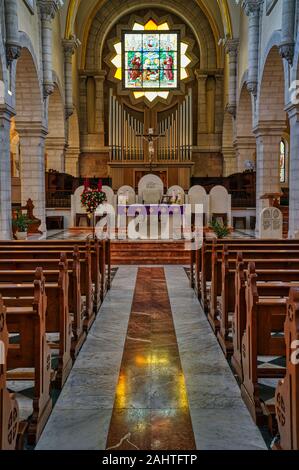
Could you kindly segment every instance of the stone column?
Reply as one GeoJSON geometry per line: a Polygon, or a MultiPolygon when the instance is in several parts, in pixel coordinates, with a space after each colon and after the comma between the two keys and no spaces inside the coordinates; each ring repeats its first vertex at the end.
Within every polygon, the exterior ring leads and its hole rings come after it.
{"type": "Polygon", "coordinates": [[[65,160],[65,172],[75,177],[79,177],[79,162],[80,148],[78,147],[68,147],[66,151],[65,160]]]}
{"type": "Polygon", "coordinates": [[[289,192],[290,196],[289,209],[289,236],[292,238],[299,238],[299,165],[299,108],[293,104],[288,111],[290,126],[290,151],[289,160],[290,164],[289,169],[289,192]]]}
{"type": "Polygon", "coordinates": [[[5,105],[0,104],[0,146],[1,152],[0,187],[0,239],[6,240],[7,239],[11,239],[12,234],[11,225],[12,208],[11,205],[11,172],[10,149],[10,121],[13,114],[12,109],[8,109],[5,105]]]}
{"type": "Polygon", "coordinates": [[[40,11],[41,15],[42,48],[43,66],[43,86],[44,98],[46,99],[49,95],[53,93],[54,88],[52,72],[52,22],[58,9],[60,4],[59,0],[39,0],[40,11]]]}
{"type": "Polygon", "coordinates": [[[223,129],[223,123],[224,113],[223,104],[224,90],[224,79],[223,75],[224,74],[219,71],[215,74],[216,86],[215,107],[215,133],[218,134],[222,135],[223,129]]]}
{"type": "Polygon", "coordinates": [[[82,73],[84,74],[80,74],[79,83],[80,105],[80,129],[82,134],[87,134],[87,93],[86,84],[87,78],[86,74],[82,73]]]}
{"type": "Polygon", "coordinates": [[[50,137],[48,136],[46,140],[47,167],[47,171],[51,169],[59,172],[64,173],[65,171],[65,155],[66,147],[64,138],[50,137]]]}
{"type": "Polygon", "coordinates": [[[281,191],[280,184],[280,164],[279,153],[281,137],[282,133],[285,128],[285,121],[276,121],[278,122],[263,123],[253,130],[256,137],[256,149],[257,153],[256,160],[256,211],[257,223],[256,230],[259,231],[259,217],[263,208],[267,206],[267,201],[259,199],[263,194],[275,192],[276,193],[281,191]]]}
{"type": "Polygon", "coordinates": [[[200,70],[196,70],[195,74],[197,79],[198,85],[198,126],[197,133],[198,135],[197,144],[200,145],[201,138],[201,134],[207,134],[207,127],[206,96],[206,88],[207,74],[200,70]]]}
{"type": "Polygon", "coordinates": [[[72,57],[75,51],[78,46],[78,41],[74,38],[70,39],[64,40],[62,42],[64,50],[64,54],[65,62],[64,61],[65,69],[65,114],[67,120],[73,113],[73,85],[72,62],[72,57]]]}
{"type": "Polygon", "coordinates": [[[46,233],[45,187],[45,160],[44,156],[45,140],[47,133],[46,129],[42,127],[40,123],[34,125],[29,122],[27,126],[23,123],[16,123],[18,132],[20,137],[21,155],[21,191],[22,205],[25,205],[28,199],[32,199],[35,207],[34,211],[34,215],[41,220],[41,225],[40,230],[46,233]]]}
{"type": "Polygon", "coordinates": [[[223,147],[222,151],[223,157],[223,176],[226,177],[231,175],[232,174],[236,173],[236,156],[235,151],[233,147],[223,147]]]}
{"type": "Polygon", "coordinates": [[[283,0],[282,21],[282,41],[279,48],[281,57],[287,60],[291,66],[293,64],[293,60],[295,47],[295,42],[294,37],[296,14],[295,16],[296,8],[296,1],[292,0],[283,0]]]}
{"type": "Polygon", "coordinates": [[[245,161],[248,160],[252,161],[256,164],[256,140],[254,136],[246,136],[240,137],[240,136],[235,140],[234,145],[237,157],[237,171],[242,173],[245,169],[245,161]]]}
{"type": "Polygon", "coordinates": [[[13,60],[17,59],[20,55],[21,50],[21,46],[19,42],[18,14],[17,13],[18,6],[17,5],[17,0],[5,0],[5,17],[6,39],[6,52],[8,65],[10,65],[13,60]]]}
{"type": "Polygon", "coordinates": [[[102,70],[104,71],[100,71],[94,76],[96,88],[96,112],[95,125],[96,133],[99,134],[99,144],[104,147],[105,143],[105,137],[104,114],[104,83],[106,75],[106,71],[102,70]]]}
{"type": "Polygon", "coordinates": [[[238,55],[239,39],[231,39],[226,41],[225,48],[226,52],[229,56],[229,102],[227,106],[227,111],[234,117],[236,116],[237,100],[237,61],[238,55]]]}
{"type": "Polygon", "coordinates": [[[248,61],[249,65],[248,72],[247,88],[255,97],[257,93],[258,81],[259,50],[260,16],[262,9],[263,4],[263,0],[244,0],[242,5],[246,14],[249,18],[248,49],[248,61]]]}

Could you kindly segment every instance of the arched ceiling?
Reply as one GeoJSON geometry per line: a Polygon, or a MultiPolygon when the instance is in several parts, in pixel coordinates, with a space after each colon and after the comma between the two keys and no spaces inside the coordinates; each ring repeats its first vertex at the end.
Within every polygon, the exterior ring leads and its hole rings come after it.
{"type": "MultiPolygon", "coordinates": [[[[220,38],[227,37],[238,37],[239,25],[240,7],[235,2],[227,0],[193,0],[198,3],[200,7],[206,15],[209,21],[217,43],[220,38]]],[[[61,25],[62,29],[65,33],[65,37],[68,38],[75,33],[82,43],[87,36],[92,21],[97,11],[106,0],[65,0],[63,8],[61,11],[61,25]]]]}

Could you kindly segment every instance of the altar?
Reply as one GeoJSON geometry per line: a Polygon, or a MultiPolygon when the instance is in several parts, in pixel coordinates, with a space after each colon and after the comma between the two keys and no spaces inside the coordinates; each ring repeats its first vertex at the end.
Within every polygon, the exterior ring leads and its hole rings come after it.
{"type": "MultiPolygon", "coordinates": [[[[194,221],[195,214],[201,213],[202,217],[201,225],[208,226],[216,218],[221,220],[230,227],[232,226],[231,197],[223,186],[215,186],[208,195],[203,187],[196,185],[192,187],[187,191],[179,185],[173,185],[165,189],[163,181],[156,174],[147,174],[140,179],[137,190],[127,184],[114,191],[110,186],[103,186],[102,191],[106,193],[106,202],[99,207],[96,212],[96,217],[103,224],[108,221],[104,217],[110,217],[114,226],[114,234],[118,231],[127,235],[127,229],[130,223],[137,217],[136,224],[143,224],[143,238],[149,237],[150,219],[156,217],[160,224],[161,215],[169,216],[170,232],[175,225],[175,233],[181,232],[186,221],[191,226],[194,221]]],[[[81,186],[75,192],[71,199],[71,212],[72,226],[76,227],[79,219],[78,214],[87,214],[81,204],[81,196],[85,187],[81,186]]],[[[154,238],[159,238],[163,230],[159,226],[154,238]]],[[[86,225],[82,216],[82,223],[79,227],[86,225]]]]}

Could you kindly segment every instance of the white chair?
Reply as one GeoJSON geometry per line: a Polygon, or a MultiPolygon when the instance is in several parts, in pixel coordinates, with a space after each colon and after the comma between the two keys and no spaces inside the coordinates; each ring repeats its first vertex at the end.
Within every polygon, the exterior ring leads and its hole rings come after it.
{"type": "Polygon", "coordinates": [[[209,205],[209,197],[206,192],[205,188],[199,185],[194,185],[196,186],[191,187],[188,193],[188,203],[191,204],[191,210],[193,215],[195,212],[195,205],[198,204],[203,206],[203,208],[204,222],[203,220],[204,225],[207,225],[210,216],[209,205]]]}
{"type": "Polygon", "coordinates": [[[122,203],[122,205],[124,201],[126,201],[125,204],[127,205],[131,205],[136,203],[136,194],[134,189],[130,186],[125,185],[120,188],[119,189],[117,192],[117,202],[118,204],[122,203]]]}
{"type": "Polygon", "coordinates": [[[210,192],[210,222],[212,221],[213,217],[217,219],[221,219],[226,222],[228,226],[232,226],[231,207],[231,196],[228,192],[225,187],[221,186],[214,186],[210,192]]]}
{"type": "Polygon", "coordinates": [[[107,203],[111,204],[114,208],[115,206],[115,195],[113,189],[111,187],[104,185],[102,187],[102,191],[105,192],[107,200],[107,203]]]}
{"type": "Polygon", "coordinates": [[[164,187],[163,182],[157,175],[149,174],[142,177],[138,185],[138,202],[146,204],[159,204],[163,195],[164,191],[164,187]]]}
{"type": "Polygon", "coordinates": [[[185,204],[185,192],[183,188],[177,185],[174,185],[169,188],[167,192],[167,195],[172,197],[173,196],[176,198],[178,198],[177,203],[181,205],[185,204]]]}

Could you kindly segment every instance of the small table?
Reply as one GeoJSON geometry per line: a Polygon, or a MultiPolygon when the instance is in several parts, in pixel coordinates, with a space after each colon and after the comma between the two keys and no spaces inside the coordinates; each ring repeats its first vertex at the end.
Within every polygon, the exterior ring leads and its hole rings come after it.
{"type": "Polygon", "coordinates": [[[56,229],[63,230],[64,228],[64,217],[62,216],[47,216],[46,219],[46,224],[47,230],[52,230],[56,229]]]}

